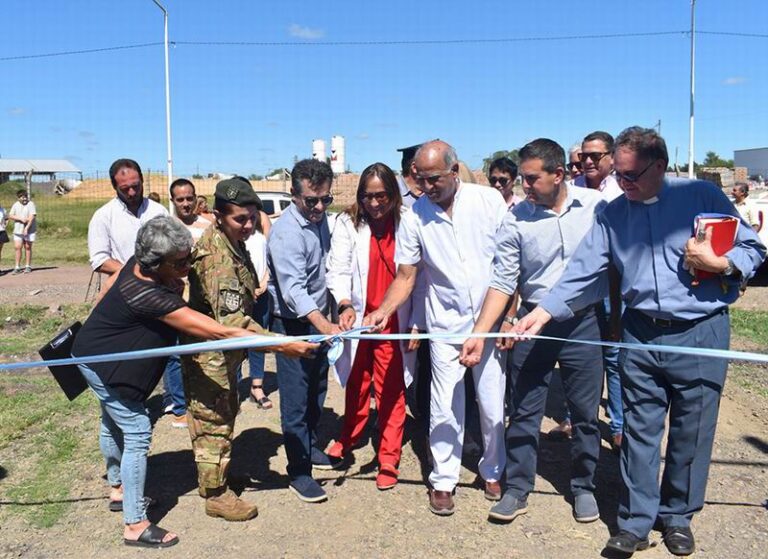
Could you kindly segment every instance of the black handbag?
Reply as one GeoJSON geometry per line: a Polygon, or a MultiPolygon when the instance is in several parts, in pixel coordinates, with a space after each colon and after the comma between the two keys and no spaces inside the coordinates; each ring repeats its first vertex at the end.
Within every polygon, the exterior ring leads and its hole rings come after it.
{"type": "MultiPolygon", "coordinates": [[[[76,365],[49,366],[49,369],[62,390],[71,402],[88,387],[87,383],[76,365]]],[[[53,338],[50,342],[39,350],[40,356],[45,360],[72,358],[71,351],[76,336],[82,325],[79,321],[73,324],[53,338]]]]}

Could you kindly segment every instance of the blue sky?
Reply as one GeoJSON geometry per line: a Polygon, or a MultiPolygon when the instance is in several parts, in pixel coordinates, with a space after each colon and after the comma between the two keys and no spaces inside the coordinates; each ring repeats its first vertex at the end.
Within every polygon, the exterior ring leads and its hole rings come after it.
{"type": "MultiPolygon", "coordinates": [[[[266,46],[211,46],[180,44],[170,49],[174,170],[177,176],[216,171],[260,174],[311,154],[311,140],[339,134],[346,138],[348,164],[356,171],[377,160],[398,166],[397,148],[437,136],[450,142],[474,169],[494,150],[516,148],[536,137],[547,136],[567,147],[592,130],[603,129],[615,134],[628,125],[654,126],[659,120],[672,157],[678,147],[680,164],[687,160],[688,138],[689,37],[684,34],[630,37],[625,34],[679,31],[689,29],[689,0],[646,0],[642,2],[540,0],[536,2],[462,1],[313,2],[290,0],[164,0],[170,15],[170,41],[294,42],[299,44],[266,46]],[[343,41],[425,41],[548,38],[576,35],[602,38],[451,44],[325,45],[317,43],[343,41]]],[[[64,56],[7,60],[11,57],[157,42],[162,41],[162,14],[151,0],[3,0],[4,27],[0,66],[4,78],[0,102],[0,156],[10,158],[69,158],[86,173],[105,172],[114,159],[125,156],[137,159],[146,170],[166,168],[163,48],[156,46],[64,56]]],[[[699,162],[710,149],[729,159],[735,149],[768,146],[768,3],[764,0],[697,0],[698,31],[761,34],[760,38],[707,34],[697,36],[696,158],[699,162]]]]}

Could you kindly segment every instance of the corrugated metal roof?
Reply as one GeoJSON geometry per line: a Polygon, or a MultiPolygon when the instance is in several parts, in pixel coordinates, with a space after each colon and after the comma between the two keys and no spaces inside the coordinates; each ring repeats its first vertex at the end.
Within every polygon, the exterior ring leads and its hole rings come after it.
{"type": "Polygon", "coordinates": [[[67,160],[59,159],[4,159],[0,158],[0,173],[24,173],[30,171],[38,173],[75,172],[80,172],[80,170],[67,160]]]}

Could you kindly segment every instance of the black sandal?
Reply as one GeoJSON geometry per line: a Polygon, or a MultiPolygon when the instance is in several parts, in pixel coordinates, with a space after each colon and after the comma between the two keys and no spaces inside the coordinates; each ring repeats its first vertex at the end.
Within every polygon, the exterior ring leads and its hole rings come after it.
{"type": "Polygon", "coordinates": [[[179,543],[179,539],[177,535],[172,539],[168,541],[163,541],[163,539],[168,533],[168,531],[154,524],[150,524],[140,535],[137,540],[131,540],[124,538],[124,544],[128,546],[132,546],[148,548],[165,548],[170,547],[179,543]]]}
{"type": "MultiPolygon", "coordinates": [[[[108,507],[110,512],[123,512],[123,500],[110,500],[108,507]]],[[[146,509],[155,506],[158,501],[150,497],[144,496],[146,509]]]]}
{"type": "MultiPolygon", "coordinates": [[[[252,385],[250,393],[249,399],[256,404],[258,408],[267,410],[272,409],[273,405],[272,401],[265,395],[260,398],[256,398],[253,394],[254,388],[252,385]]],[[[262,390],[263,392],[263,387],[259,386],[262,390]]]]}

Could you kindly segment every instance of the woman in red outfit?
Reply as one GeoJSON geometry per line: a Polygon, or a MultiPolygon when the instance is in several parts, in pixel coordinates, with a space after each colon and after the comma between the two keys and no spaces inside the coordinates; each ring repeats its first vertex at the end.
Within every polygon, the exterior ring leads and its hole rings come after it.
{"type": "MultiPolygon", "coordinates": [[[[403,207],[396,176],[389,167],[381,163],[376,163],[364,169],[359,182],[355,203],[337,218],[327,262],[327,284],[338,305],[339,323],[343,330],[360,325],[364,316],[377,309],[395,276],[395,239],[403,207]]],[[[405,410],[404,356],[409,370],[418,343],[403,344],[396,341],[366,341],[346,340],[344,353],[334,366],[341,385],[346,384],[345,413],[341,436],[328,452],[330,456],[343,457],[348,455],[362,435],[368,419],[371,381],[374,387],[380,436],[378,455],[379,471],[376,480],[377,488],[383,490],[393,488],[398,480],[405,410]]],[[[412,305],[404,305],[392,319],[384,333],[411,331],[422,324],[423,298],[415,313],[412,305]]]]}

